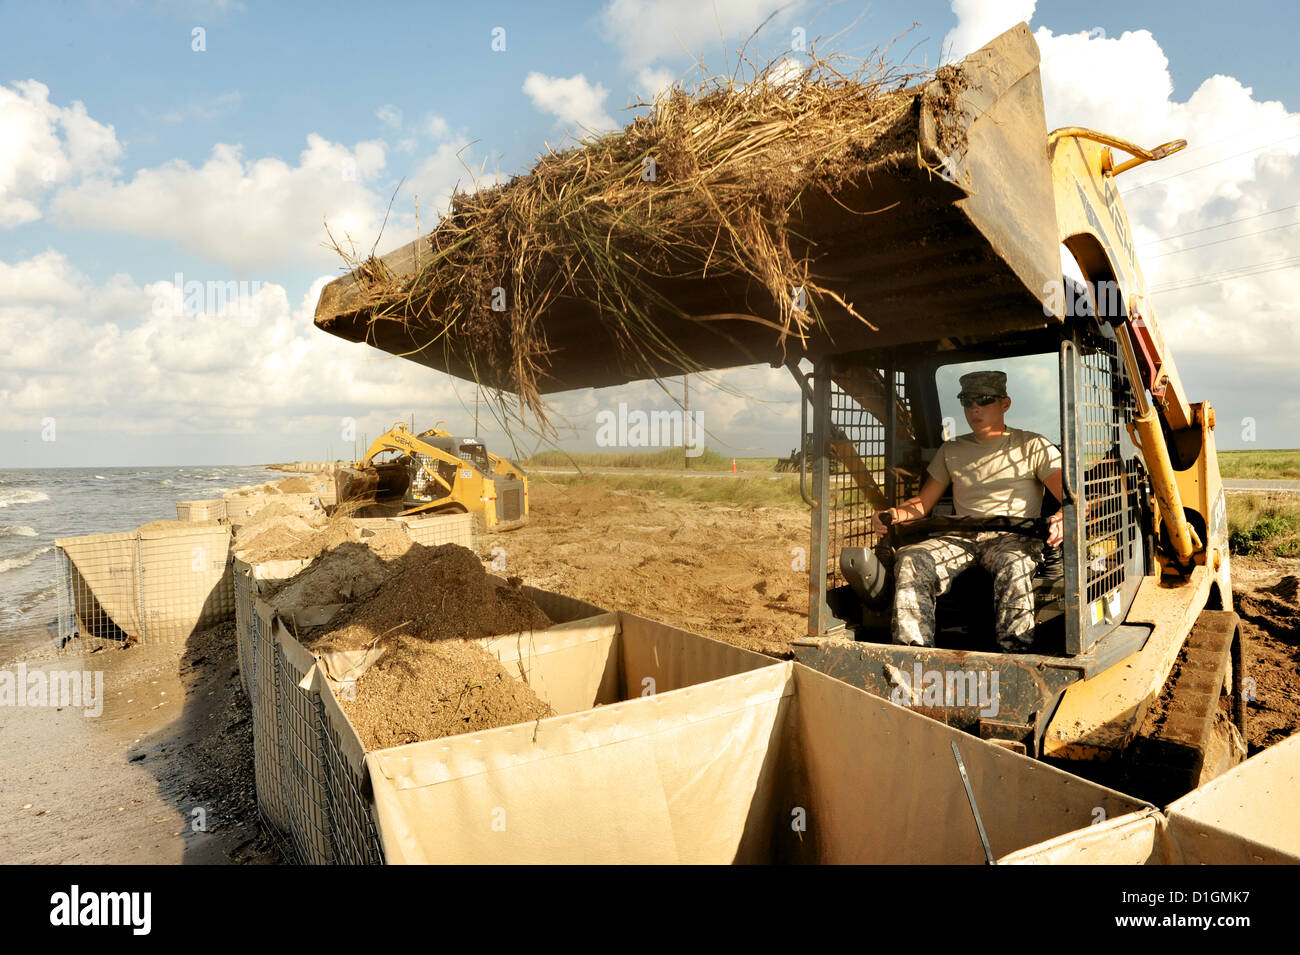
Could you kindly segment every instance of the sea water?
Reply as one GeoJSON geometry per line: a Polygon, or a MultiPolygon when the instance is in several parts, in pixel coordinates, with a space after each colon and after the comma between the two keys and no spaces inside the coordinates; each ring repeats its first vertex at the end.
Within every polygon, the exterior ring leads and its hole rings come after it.
{"type": "Polygon", "coordinates": [[[176,520],[176,501],[219,498],[224,490],[288,476],[259,466],[189,466],[179,467],[58,468],[50,469],[0,469],[0,660],[57,636],[57,564],[54,545],[55,538],[128,531],[155,520],[176,520]]]}

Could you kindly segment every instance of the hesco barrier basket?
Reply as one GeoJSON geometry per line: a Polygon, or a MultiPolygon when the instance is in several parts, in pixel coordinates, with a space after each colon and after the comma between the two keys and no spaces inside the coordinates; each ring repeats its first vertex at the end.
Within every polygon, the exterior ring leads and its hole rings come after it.
{"type": "Polygon", "coordinates": [[[533,723],[389,749],[366,756],[378,827],[389,863],[983,863],[984,852],[950,746],[957,742],[994,852],[1004,853],[1081,826],[1099,807],[1108,814],[1133,812],[1144,805],[1137,800],[969,736],[798,664],[774,663],[736,675],[533,723]]]}
{"type": "MultiPolygon", "coordinates": [[[[383,861],[379,838],[371,814],[364,773],[365,748],[335,698],[323,666],[298,641],[287,624],[268,601],[254,597],[251,618],[251,680],[254,715],[255,776],[261,817],[291,859],[303,863],[373,864],[383,861]]],[[[554,619],[571,621],[560,626],[575,627],[574,617],[605,613],[591,604],[527,587],[526,591],[554,619]]],[[[536,635],[524,634],[484,641],[516,646],[536,635]]],[[[331,654],[336,669],[349,654],[331,654]]],[[[295,608],[295,614],[314,616],[308,608],[295,608]]],[[[602,630],[614,630],[613,621],[606,621],[602,630]]],[[[525,667],[533,669],[525,652],[525,667]]]]}
{"type": "Polygon", "coordinates": [[[61,645],[80,635],[82,649],[93,650],[110,641],[133,639],[148,643],[182,638],[229,618],[235,610],[230,550],[231,536],[228,526],[194,524],[190,527],[141,528],[133,532],[56,539],[55,543],[59,573],[59,636],[61,645]]]}
{"type": "Polygon", "coordinates": [[[1070,833],[1011,854],[999,861],[1010,864],[1205,865],[1300,864],[1300,804],[1295,796],[1300,790],[1300,735],[1291,736],[1172,803],[1163,812],[1151,808],[1070,833]]]}
{"type": "MultiPolygon", "coordinates": [[[[251,670],[251,626],[254,600],[262,595],[272,586],[291,578],[311,563],[311,559],[295,559],[251,563],[235,557],[233,561],[233,584],[238,655],[241,680],[251,699],[255,689],[248,676],[251,670]]],[[[461,544],[472,549],[475,545],[472,516],[460,513],[418,520],[378,519],[365,519],[354,522],[363,528],[363,534],[387,527],[403,527],[414,542],[431,547],[447,543],[461,544]]],[[[525,592],[539,603],[552,619],[565,620],[601,612],[597,607],[526,587],[525,592]],[[578,606],[586,609],[580,613],[578,606]]]]}
{"type": "Polygon", "coordinates": [[[426,546],[432,547],[450,543],[459,544],[472,550],[476,548],[477,540],[475,515],[467,514],[446,514],[426,517],[414,516],[400,518],[413,542],[426,546]]]}
{"type": "Polygon", "coordinates": [[[251,700],[256,686],[250,678],[253,607],[255,599],[263,594],[268,588],[293,576],[311,563],[310,559],[281,560],[251,564],[235,556],[232,570],[235,607],[237,651],[241,681],[251,700]]]}
{"type": "Polygon", "coordinates": [[[246,523],[250,517],[263,508],[278,503],[299,511],[305,512],[317,509],[317,495],[309,493],[287,493],[271,492],[244,496],[233,496],[229,494],[223,499],[226,511],[225,517],[235,526],[240,526],[246,523]]]}
{"type": "Polygon", "coordinates": [[[176,502],[178,520],[187,522],[192,521],[208,521],[226,519],[226,502],[221,499],[202,499],[198,500],[176,502]]]}
{"type": "Polygon", "coordinates": [[[255,784],[259,814],[264,824],[283,846],[290,830],[282,780],[281,735],[279,709],[279,677],[276,645],[273,639],[272,617],[267,604],[255,599],[249,627],[249,693],[253,719],[255,784]]]}

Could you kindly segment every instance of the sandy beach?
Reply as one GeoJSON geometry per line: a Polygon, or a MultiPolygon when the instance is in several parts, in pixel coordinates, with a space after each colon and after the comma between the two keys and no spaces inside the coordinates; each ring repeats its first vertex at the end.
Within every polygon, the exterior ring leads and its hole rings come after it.
{"type": "Polygon", "coordinates": [[[238,678],[232,622],[195,634],[182,643],[104,650],[84,655],[72,648],[60,655],[45,647],[4,662],[3,668],[15,673],[21,660],[33,684],[54,671],[86,670],[103,672],[102,714],[88,717],[84,708],[41,706],[5,706],[0,718],[0,863],[144,864],[275,864],[282,859],[258,826],[252,771],[252,737],[249,705],[238,678]]]}

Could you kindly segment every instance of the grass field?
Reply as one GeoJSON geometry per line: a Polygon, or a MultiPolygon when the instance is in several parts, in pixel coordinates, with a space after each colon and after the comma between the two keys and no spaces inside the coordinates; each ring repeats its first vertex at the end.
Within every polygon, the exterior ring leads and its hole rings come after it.
{"type": "MultiPolygon", "coordinates": [[[[553,450],[539,453],[521,463],[524,467],[657,469],[672,470],[684,468],[686,460],[682,448],[668,448],[657,451],[639,452],[569,453],[553,450]]],[[[1287,450],[1221,451],[1217,454],[1222,478],[1300,480],[1300,449],[1287,450]]],[[[733,457],[705,448],[701,456],[691,459],[688,467],[703,470],[730,470],[733,457]]],[[[774,457],[738,457],[734,458],[738,471],[773,471],[778,459],[774,457]]],[[[876,462],[867,461],[869,467],[877,466],[876,462]]]]}
{"type": "MultiPolygon", "coordinates": [[[[520,463],[523,467],[588,468],[616,468],[673,470],[685,468],[713,471],[730,471],[733,458],[705,447],[700,456],[691,458],[687,466],[683,447],[672,447],[657,451],[639,452],[569,453],[557,450],[541,452],[520,463]]],[[[775,457],[735,457],[737,471],[773,471],[777,460],[775,457]]]]}
{"type": "Polygon", "coordinates": [[[531,480],[565,486],[594,483],[606,488],[655,492],[680,500],[750,507],[763,506],[777,506],[804,507],[798,488],[797,476],[776,478],[736,476],[732,477],[695,478],[663,475],[628,473],[587,476],[576,474],[536,474],[531,480]]]}
{"type": "Polygon", "coordinates": [[[1300,503],[1294,500],[1296,495],[1262,494],[1234,494],[1228,496],[1229,545],[1230,553],[1262,557],[1300,557],[1300,503]]]}
{"type": "Polygon", "coordinates": [[[1300,450],[1285,450],[1233,451],[1218,451],[1221,478],[1254,479],[1300,479],[1300,450]]]}

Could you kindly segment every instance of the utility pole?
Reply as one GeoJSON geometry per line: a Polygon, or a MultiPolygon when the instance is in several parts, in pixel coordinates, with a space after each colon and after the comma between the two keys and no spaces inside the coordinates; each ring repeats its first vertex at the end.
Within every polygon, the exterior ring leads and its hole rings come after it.
{"type": "MultiPolygon", "coordinates": [[[[691,428],[690,404],[689,373],[684,376],[684,412],[685,420],[683,424],[683,435],[685,440],[687,429],[691,428]]],[[[691,457],[686,452],[688,449],[684,446],[684,468],[689,470],[691,457]]]]}
{"type": "Polygon", "coordinates": [[[476,385],[475,418],[475,425],[474,436],[477,440],[479,436],[479,402],[481,391],[481,386],[476,385]]]}

